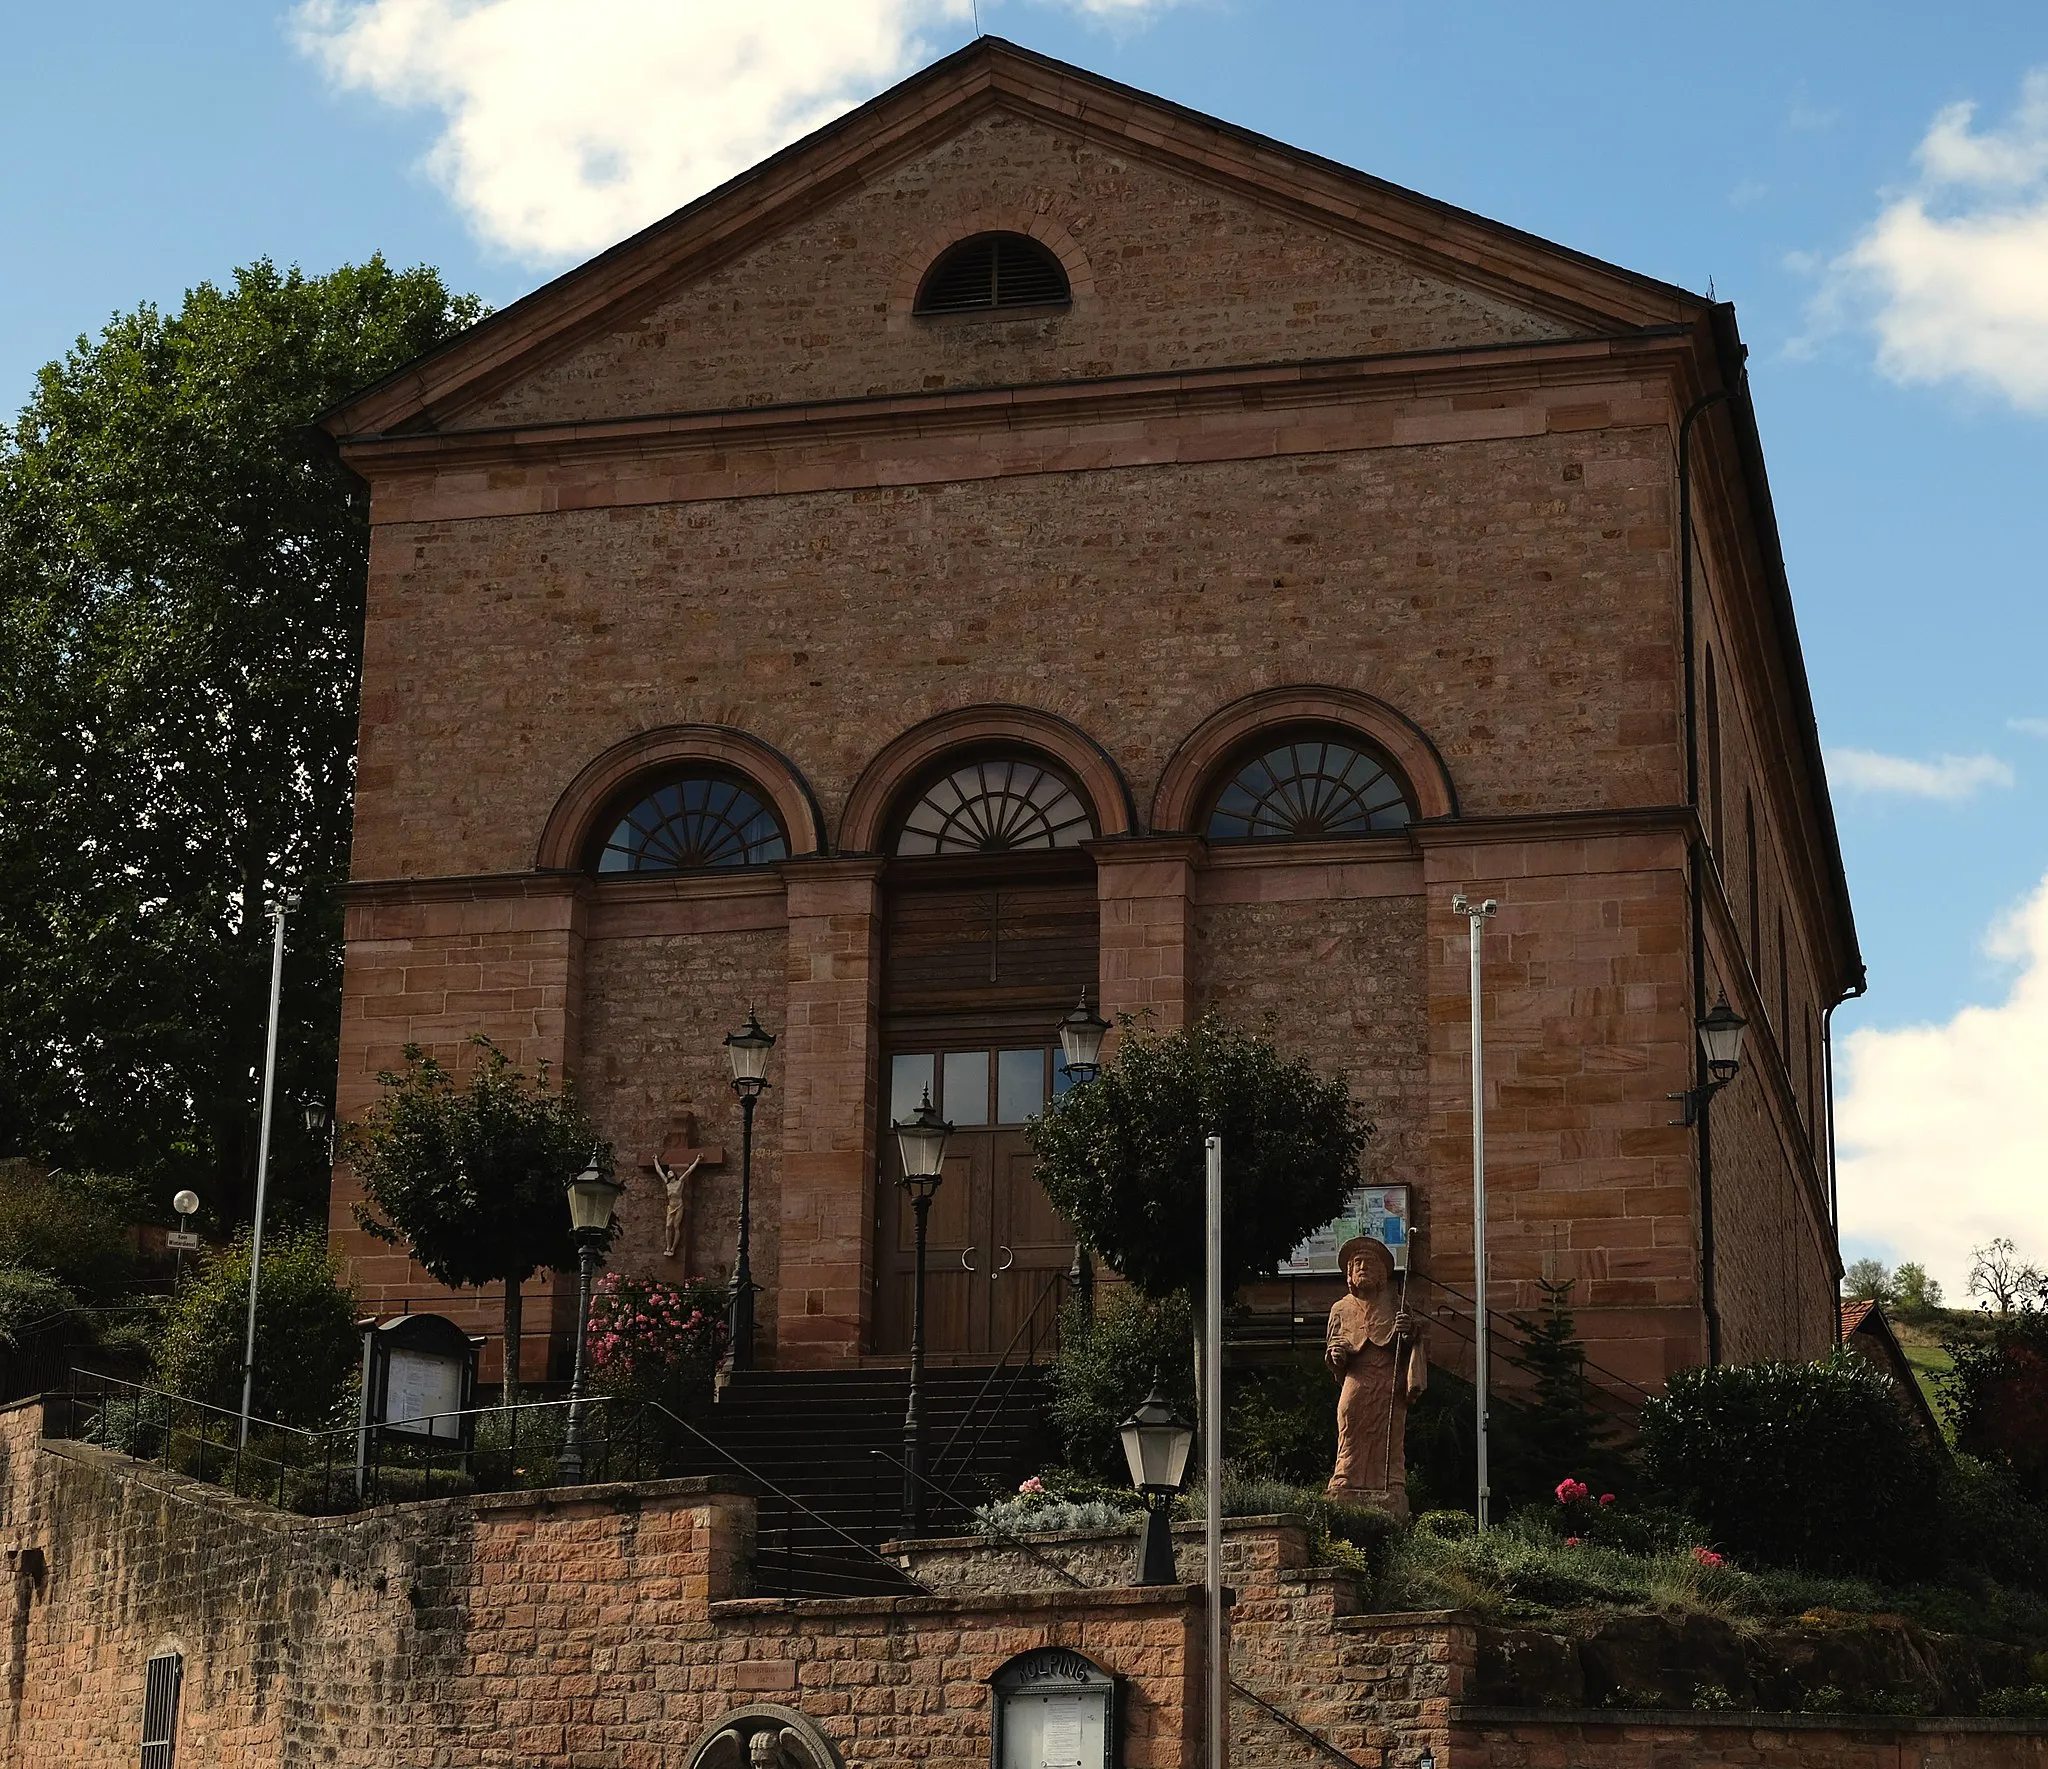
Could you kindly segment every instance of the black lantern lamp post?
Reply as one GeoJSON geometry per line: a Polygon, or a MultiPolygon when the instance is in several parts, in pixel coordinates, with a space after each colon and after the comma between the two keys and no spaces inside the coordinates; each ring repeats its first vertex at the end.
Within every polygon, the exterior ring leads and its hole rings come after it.
{"type": "Polygon", "coordinates": [[[1137,1581],[1141,1586],[1177,1583],[1169,1517],[1172,1500],[1181,1487],[1195,1431],[1159,1394],[1155,1379],[1153,1390],[1119,1429],[1131,1479],[1146,1500],[1147,1520],[1138,1560],[1137,1581]]]}
{"type": "Polygon", "coordinates": [[[1732,1008],[1723,992],[1712,1009],[1696,1026],[1701,1056],[1701,1078],[1692,1090],[1667,1096],[1681,1103],[1683,1116],[1674,1123],[1689,1128],[1702,1121],[1709,1100],[1735,1079],[1740,1069],[1746,1020],[1732,1008]]]}
{"type": "Polygon", "coordinates": [[[625,1187],[604,1172],[594,1150],[590,1163],[568,1184],[567,1193],[573,1235],[578,1251],[578,1291],[570,1403],[558,1469],[564,1484],[580,1484],[583,1473],[583,1406],[586,1378],[586,1348],[594,1273],[600,1250],[609,1238],[615,1202],[625,1187]]]}
{"type": "Polygon", "coordinates": [[[927,1090],[918,1111],[910,1119],[894,1121],[891,1127],[897,1139],[903,1184],[914,1210],[915,1240],[910,1381],[904,1428],[904,1512],[907,1532],[914,1537],[924,1534],[926,1516],[923,1399],[927,1224],[931,1202],[942,1181],[945,1149],[954,1127],[934,1110],[927,1090]]]}
{"type": "Polygon", "coordinates": [[[741,1193],[733,1290],[729,1313],[731,1366],[735,1371],[749,1369],[753,1362],[756,1288],[752,1277],[750,1251],[751,1203],[751,1156],[755,1107],[760,1095],[769,1085],[766,1079],[768,1057],[777,1039],[761,1026],[751,1005],[747,1025],[724,1040],[732,1071],[732,1085],[740,1100],[743,1118],[741,1193]]]}
{"type": "Polygon", "coordinates": [[[1090,1008],[1085,987],[1077,1004],[1058,1024],[1065,1071],[1078,1083],[1093,1082],[1100,1073],[1100,1051],[1110,1025],[1090,1008]]]}
{"type": "Polygon", "coordinates": [[[331,1167],[334,1154],[334,1128],[331,1110],[325,1101],[317,1098],[309,1098],[303,1102],[303,1121],[308,1134],[318,1145],[324,1146],[331,1167]]]}

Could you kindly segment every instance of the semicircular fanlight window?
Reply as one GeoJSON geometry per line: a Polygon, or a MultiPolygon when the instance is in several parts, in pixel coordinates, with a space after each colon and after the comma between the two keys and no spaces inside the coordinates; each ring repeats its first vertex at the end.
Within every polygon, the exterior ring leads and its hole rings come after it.
{"type": "Polygon", "coordinates": [[[914,804],[899,830],[894,852],[904,856],[977,854],[1074,847],[1096,836],[1091,814],[1070,781],[1035,761],[1006,758],[974,761],[954,769],[931,784],[914,804]]]}
{"type": "Polygon", "coordinates": [[[1271,746],[1241,765],[1218,796],[1205,830],[1210,839],[1302,839],[1359,835],[1405,827],[1413,816],[1401,784],[1379,761],[1359,747],[1337,738],[1303,737],[1271,746]]]}
{"type": "Polygon", "coordinates": [[[597,863],[598,873],[682,871],[767,864],[788,858],[788,842],[778,819],[755,790],[743,782],[715,774],[699,774],[672,780],[658,787],[625,812],[607,838],[597,863]]]}

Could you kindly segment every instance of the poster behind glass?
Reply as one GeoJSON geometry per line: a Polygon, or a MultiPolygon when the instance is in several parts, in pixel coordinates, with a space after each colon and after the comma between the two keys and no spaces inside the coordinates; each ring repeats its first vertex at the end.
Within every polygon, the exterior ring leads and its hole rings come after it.
{"type": "Polygon", "coordinates": [[[1405,1185],[1358,1187],[1350,1193],[1342,1213],[1323,1228],[1306,1238],[1278,1268],[1279,1276],[1338,1275],[1337,1252],[1347,1240],[1360,1235],[1379,1240],[1391,1250],[1397,1271],[1407,1271],[1412,1230],[1410,1188],[1405,1185]]]}

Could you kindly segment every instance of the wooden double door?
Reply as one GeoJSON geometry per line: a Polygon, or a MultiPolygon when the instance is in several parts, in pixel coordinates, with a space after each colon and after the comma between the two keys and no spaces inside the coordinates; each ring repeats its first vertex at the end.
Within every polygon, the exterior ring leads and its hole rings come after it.
{"type": "Polygon", "coordinates": [[[1049,1329],[1058,1301],[1056,1280],[1073,1262],[1074,1237],[1038,1184],[1024,1126],[1066,1087],[1055,1026],[1085,985],[1093,990],[1098,922],[1092,865],[1024,870],[1013,863],[992,877],[919,867],[911,884],[891,890],[885,927],[883,1106],[876,1208],[875,1351],[895,1355],[910,1349],[915,1215],[901,1184],[900,1154],[888,1124],[913,1115],[925,1096],[955,1128],[927,1223],[926,1346],[931,1356],[969,1361],[1000,1356],[1032,1321],[1049,1329]]]}

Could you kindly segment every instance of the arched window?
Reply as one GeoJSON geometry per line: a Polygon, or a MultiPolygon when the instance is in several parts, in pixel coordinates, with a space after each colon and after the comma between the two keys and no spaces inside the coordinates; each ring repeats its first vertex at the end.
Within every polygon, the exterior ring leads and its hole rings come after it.
{"type": "Polygon", "coordinates": [[[786,833],[761,792],[739,777],[706,770],[672,778],[641,797],[618,817],[595,860],[598,873],[672,872],[769,864],[789,857],[786,833]]]}
{"type": "Polygon", "coordinates": [[[987,233],[959,242],[942,254],[927,272],[919,288],[913,310],[921,316],[1069,304],[1072,292],[1060,260],[1041,243],[1017,233],[987,233]]]}
{"type": "Polygon", "coordinates": [[[1216,798],[1204,832],[1212,840],[1301,839],[1360,835],[1405,827],[1413,815],[1403,786],[1382,762],[1349,737],[1312,733],[1265,744],[1235,769],[1216,798]]]}
{"type": "Polygon", "coordinates": [[[1021,756],[975,760],[954,768],[931,782],[914,802],[899,828],[894,851],[901,856],[961,855],[1072,848],[1095,837],[1094,819],[1073,783],[1044,763],[1021,756]]]}

